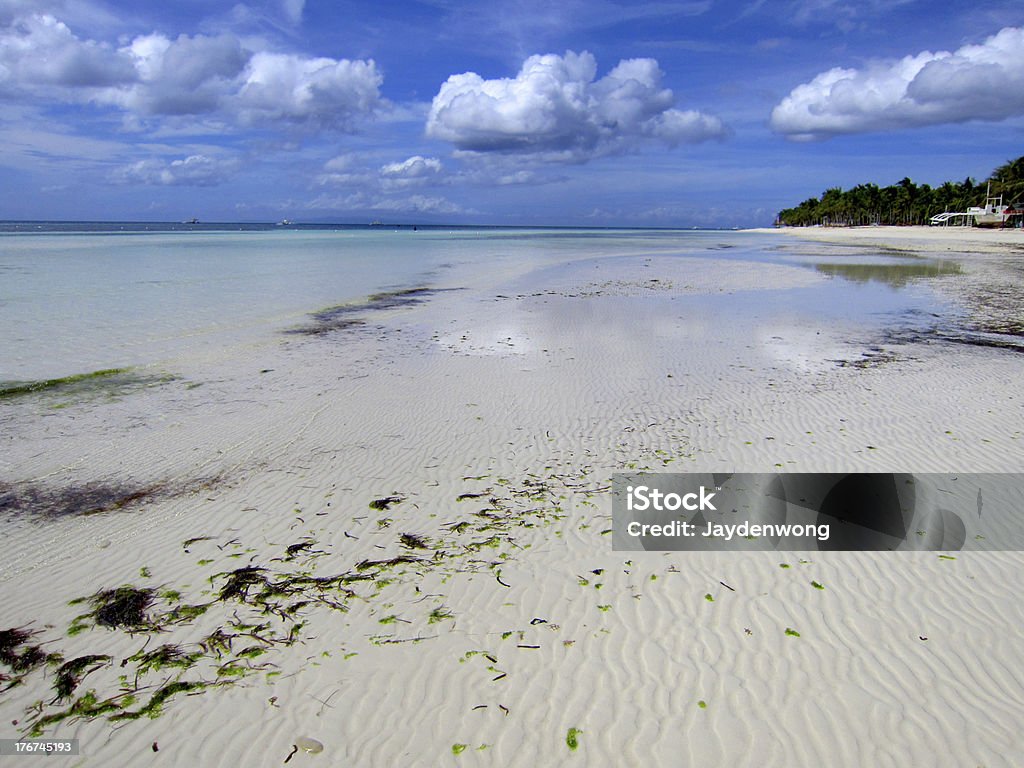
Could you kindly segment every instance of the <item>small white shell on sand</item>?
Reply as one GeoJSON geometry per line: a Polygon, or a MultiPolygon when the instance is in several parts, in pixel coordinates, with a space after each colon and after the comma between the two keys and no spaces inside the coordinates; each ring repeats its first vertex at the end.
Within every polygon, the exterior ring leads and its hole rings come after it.
{"type": "Polygon", "coordinates": [[[324,747],[323,744],[316,740],[306,737],[300,737],[295,740],[295,745],[300,749],[310,754],[317,754],[323,751],[324,747]]]}

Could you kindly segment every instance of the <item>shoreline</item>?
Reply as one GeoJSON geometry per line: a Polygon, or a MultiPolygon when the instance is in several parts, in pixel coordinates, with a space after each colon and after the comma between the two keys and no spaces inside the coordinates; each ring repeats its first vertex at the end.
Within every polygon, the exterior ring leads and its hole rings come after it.
{"type": "Polygon", "coordinates": [[[883,226],[867,227],[783,227],[755,228],[745,231],[763,234],[773,233],[790,235],[803,240],[827,243],[880,246],[896,249],[910,248],[940,252],[945,251],[998,253],[1005,252],[1007,246],[1024,246],[1024,229],[995,229],[971,227],[883,226]]]}

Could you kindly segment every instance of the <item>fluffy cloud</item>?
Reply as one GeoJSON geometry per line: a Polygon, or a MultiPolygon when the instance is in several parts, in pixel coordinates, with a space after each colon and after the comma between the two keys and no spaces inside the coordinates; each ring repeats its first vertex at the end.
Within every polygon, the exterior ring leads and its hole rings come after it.
{"type": "Polygon", "coordinates": [[[437,158],[427,158],[417,155],[411,157],[404,161],[391,163],[382,166],[380,170],[382,176],[394,178],[421,178],[437,174],[442,171],[442,163],[437,158]]]}
{"type": "Polygon", "coordinates": [[[78,87],[102,87],[131,82],[135,79],[136,73],[128,57],[104,44],[78,39],[65,24],[48,14],[33,14],[25,16],[12,16],[5,28],[0,29],[0,86],[15,90],[20,86],[31,88],[39,86],[78,87]]]}
{"type": "MultiPolygon", "coordinates": [[[[87,102],[124,109],[131,117],[168,116],[210,116],[226,124],[248,125],[277,123],[346,131],[381,105],[380,88],[383,78],[373,61],[308,57],[253,49],[233,35],[182,35],[175,39],[156,33],[137,37],[119,47],[76,37],[66,25],[51,15],[28,12],[15,6],[5,24],[0,19],[0,91],[27,99],[47,98],[67,102],[87,102]]],[[[302,2],[285,2],[290,13],[301,14],[302,2]]]]}
{"type": "Polygon", "coordinates": [[[160,160],[142,160],[116,170],[111,176],[111,181],[116,183],[157,185],[162,186],[214,186],[221,183],[236,172],[242,164],[236,159],[226,159],[214,158],[204,155],[192,155],[186,158],[167,162],[160,160]]]}
{"type": "Polygon", "coordinates": [[[449,77],[433,100],[427,122],[427,135],[453,143],[458,149],[473,152],[516,152],[541,153],[552,159],[582,161],[598,155],[632,150],[645,140],[657,140],[671,145],[723,137],[726,129],[718,118],[695,111],[684,112],[673,108],[674,98],[672,91],[661,86],[662,73],[654,59],[623,60],[605,76],[595,81],[597,65],[591,53],[568,52],[563,56],[553,54],[529,56],[515,78],[485,80],[472,71],[449,77]]]}
{"type": "Polygon", "coordinates": [[[403,161],[386,164],[379,169],[379,181],[382,188],[386,190],[397,190],[407,188],[423,186],[440,180],[443,170],[442,162],[436,158],[426,158],[419,155],[415,155],[403,161]]]}
{"type": "Polygon", "coordinates": [[[235,38],[228,36],[209,37],[200,35],[193,37],[182,35],[173,41],[161,35],[154,34],[136,38],[122,50],[130,56],[138,81],[130,87],[110,89],[93,97],[145,115],[193,115],[213,112],[221,106],[225,98],[236,86],[236,81],[248,63],[249,55],[235,38]]]}
{"type": "Polygon", "coordinates": [[[835,135],[968,121],[975,119],[996,121],[1024,114],[1024,28],[1007,27],[978,45],[967,45],[954,52],[924,52],[893,62],[875,62],[862,69],[834,68],[795,88],[772,112],[771,125],[774,130],[795,139],[823,138],[835,135]]]}
{"type": "Polygon", "coordinates": [[[234,101],[243,120],[250,123],[271,120],[283,120],[294,123],[304,123],[327,128],[349,129],[354,118],[372,112],[380,103],[380,89],[383,79],[373,60],[361,61],[339,60],[260,52],[253,56],[244,75],[244,81],[234,101]]]}

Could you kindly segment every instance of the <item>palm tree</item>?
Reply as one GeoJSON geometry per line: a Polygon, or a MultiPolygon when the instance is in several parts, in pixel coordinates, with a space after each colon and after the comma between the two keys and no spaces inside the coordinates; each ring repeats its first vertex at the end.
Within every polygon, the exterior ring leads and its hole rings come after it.
{"type": "Polygon", "coordinates": [[[992,183],[992,193],[1002,195],[1007,202],[1015,201],[1024,196],[1024,156],[1003,164],[995,169],[990,179],[992,183]]]}

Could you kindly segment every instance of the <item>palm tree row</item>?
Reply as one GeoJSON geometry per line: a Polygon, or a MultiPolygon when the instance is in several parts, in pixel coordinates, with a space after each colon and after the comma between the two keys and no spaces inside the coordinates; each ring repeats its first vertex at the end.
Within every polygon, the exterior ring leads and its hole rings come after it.
{"type": "Polygon", "coordinates": [[[918,186],[907,176],[892,186],[880,187],[874,184],[860,184],[846,191],[838,187],[827,189],[820,198],[809,198],[797,206],[779,211],[777,224],[793,226],[825,225],[838,226],[927,224],[932,216],[947,211],[966,211],[969,206],[978,206],[984,203],[987,187],[991,183],[991,195],[1002,195],[1007,203],[1024,199],[1024,157],[1020,157],[997,168],[987,181],[979,183],[969,177],[960,183],[948,181],[934,188],[926,184],[918,186]]]}

